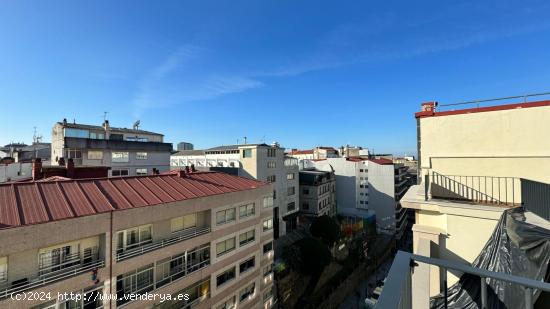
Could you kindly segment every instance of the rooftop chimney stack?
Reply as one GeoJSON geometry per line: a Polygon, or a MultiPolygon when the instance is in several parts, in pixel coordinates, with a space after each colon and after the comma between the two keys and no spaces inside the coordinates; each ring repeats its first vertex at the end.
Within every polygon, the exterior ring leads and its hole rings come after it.
{"type": "Polygon", "coordinates": [[[437,106],[438,103],[434,101],[435,102],[426,102],[421,104],[421,111],[424,112],[435,112],[435,110],[437,106]]]}
{"type": "Polygon", "coordinates": [[[32,178],[33,180],[37,180],[42,178],[42,163],[40,158],[36,158],[33,163],[32,168],[32,178]]]}
{"type": "Polygon", "coordinates": [[[190,167],[189,166],[185,166],[185,173],[190,173],[190,167]]]}
{"type": "Polygon", "coordinates": [[[74,179],[75,173],[75,169],[74,160],[71,158],[69,158],[67,162],[67,173],[66,171],[67,178],[74,179]]]}
{"type": "Polygon", "coordinates": [[[192,172],[196,172],[195,165],[193,164],[191,164],[191,170],[192,172]]]}

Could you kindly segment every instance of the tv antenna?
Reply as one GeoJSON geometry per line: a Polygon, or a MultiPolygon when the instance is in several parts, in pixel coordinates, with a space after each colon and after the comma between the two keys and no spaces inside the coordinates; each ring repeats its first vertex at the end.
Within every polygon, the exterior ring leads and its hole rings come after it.
{"type": "Polygon", "coordinates": [[[107,115],[109,112],[108,111],[104,111],[104,116],[103,114],[104,122],[107,120],[107,115]]]}
{"type": "Polygon", "coordinates": [[[133,127],[134,130],[138,130],[140,125],[140,120],[136,120],[138,121],[134,122],[133,127]]]}

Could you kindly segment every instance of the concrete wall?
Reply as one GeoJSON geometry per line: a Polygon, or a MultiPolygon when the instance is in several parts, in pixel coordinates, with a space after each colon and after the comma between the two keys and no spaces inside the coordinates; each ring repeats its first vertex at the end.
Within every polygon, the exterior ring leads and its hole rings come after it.
{"type": "Polygon", "coordinates": [[[32,163],[14,163],[7,165],[0,165],[0,183],[10,181],[14,181],[28,178],[32,177],[32,163]]]}
{"type": "Polygon", "coordinates": [[[421,167],[424,173],[429,169],[448,175],[503,176],[521,177],[543,182],[550,183],[550,139],[544,137],[543,132],[550,132],[550,106],[495,111],[420,118],[421,167]]]}
{"type": "Polygon", "coordinates": [[[377,227],[381,230],[381,232],[393,234],[395,231],[396,226],[395,209],[396,205],[395,196],[395,188],[394,165],[381,165],[368,161],[368,179],[369,185],[368,194],[369,208],[375,211],[377,227]]]}

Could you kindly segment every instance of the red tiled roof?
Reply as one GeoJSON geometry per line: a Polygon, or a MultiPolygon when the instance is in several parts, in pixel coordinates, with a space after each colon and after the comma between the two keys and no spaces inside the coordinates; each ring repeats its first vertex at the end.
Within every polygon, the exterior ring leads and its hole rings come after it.
{"type": "Polygon", "coordinates": [[[291,151],[290,153],[291,155],[308,154],[313,154],[313,150],[297,150],[295,151],[291,151]]]}
{"type": "Polygon", "coordinates": [[[485,112],[505,110],[523,108],[539,107],[546,106],[550,106],[550,100],[546,100],[544,101],[540,101],[525,103],[508,104],[502,105],[484,107],[456,110],[439,112],[435,111],[423,111],[415,113],[415,118],[420,118],[452,115],[474,113],[485,112]]]}
{"type": "Polygon", "coordinates": [[[268,184],[259,181],[218,172],[197,172],[187,174],[183,173],[115,178],[82,179],[76,180],[56,179],[49,181],[4,184],[0,185],[0,228],[8,228],[26,225],[36,224],[138,207],[150,206],[178,201],[257,188],[268,184]]]}
{"type": "Polygon", "coordinates": [[[376,163],[380,165],[393,165],[393,161],[389,159],[383,158],[372,158],[367,160],[376,163]]]}

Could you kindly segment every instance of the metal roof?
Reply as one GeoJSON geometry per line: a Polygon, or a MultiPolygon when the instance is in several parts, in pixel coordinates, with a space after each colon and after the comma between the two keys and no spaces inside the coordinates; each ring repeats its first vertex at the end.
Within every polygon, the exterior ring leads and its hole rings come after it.
{"type": "MultiPolygon", "coordinates": [[[[109,130],[113,133],[126,133],[145,134],[163,136],[163,134],[153,132],[144,130],[115,127],[110,126],[109,130]]],[[[79,129],[98,130],[105,130],[103,126],[93,125],[74,123],[68,123],[58,122],[58,124],[64,127],[71,128],[79,129]]]]}
{"type": "Polygon", "coordinates": [[[259,181],[218,172],[201,172],[187,173],[179,172],[174,174],[92,179],[46,181],[27,183],[14,183],[0,185],[0,228],[7,228],[48,222],[138,207],[150,206],[196,198],[258,188],[267,184],[259,181]]]}

